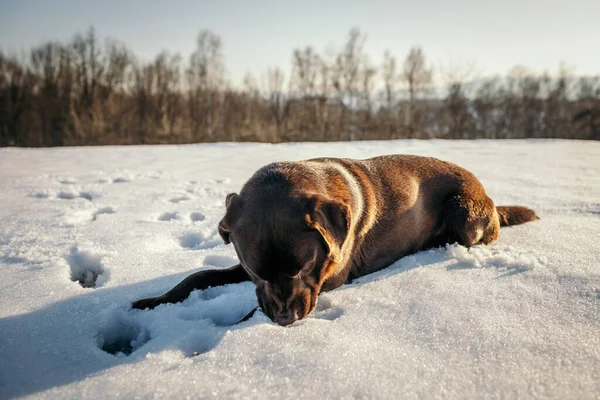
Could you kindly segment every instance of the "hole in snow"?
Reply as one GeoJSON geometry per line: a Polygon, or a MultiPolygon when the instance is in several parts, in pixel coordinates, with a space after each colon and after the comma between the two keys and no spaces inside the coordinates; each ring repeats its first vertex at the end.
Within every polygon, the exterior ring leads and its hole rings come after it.
{"type": "Polygon", "coordinates": [[[29,197],[31,197],[41,199],[45,199],[49,197],[49,194],[44,192],[35,192],[37,193],[30,194],[29,197]]]}
{"type": "Polygon", "coordinates": [[[340,317],[344,312],[344,311],[341,307],[333,306],[332,302],[330,298],[324,296],[320,296],[314,311],[314,316],[316,319],[329,320],[334,320],[340,317]]]}
{"type": "Polygon", "coordinates": [[[191,232],[182,235],[179,240],[181,246],[185,248],[197,250],[211,248],[216,246],[220,244],[219,240],[212,239],[206,238],[203,234],[195,232],[191,232]]]}
{"type": "Polygon", "coordinates": [[[61,191],[56,196],[57,198],[70,200],[80,196],[78,194],[73,192],[61,191]]]}
{"type": "Polygon", "coordinates": [[[158,219],[160,221],[168,221],[175,220],[179,219],[179,215],[178,212],[166,212],[162,214],[161,214],[158,219]]]}
{"type": "Polygon", "coordinates": [[[194,212],[190,214],[190,220],[194,222],[198,222],[203,221],[205,220],[205,216],[201,213],[197,212],[194,212]]]}
{"type": "Polygon", "coordinates": [[[28,259],[24,257],[19,256],[3,255],[5,256],[0,256],[0,262],[7,264],[16,264],[27,263],[28,259]]]}
{"type": "Polygon", "coordinates": [[[98,215],[107,214],[112,214],[116,212],[115,208],[110,206],[109,206],[98,209],[95,213],[94,212],[92,219],[93,221],[97,219],[98,215]]]}
{"type": "Polygon", "coordinates": [[[185,196],[176,197],[169,200],[169,201],[173,203],[177,203],[191,199],[189,197],[184,195],[185,196]]]}
{"type": "Polygon", "coordinates": [[[70,267],[71,280],[78,283],[85,288],[93,288],[101,286],[108,280],[108,273],[104,268],[102,264],[102,256],[79,250],[77,246],[73,246],[70,251],[67,261],[70,267]]]}
{"type": "Polygon", "coordinates": [[[118,177],[114,179],[111,181],[114,183],[125,183],[129,182],[129,179],[122,177],[118,177]]]}
{"type": "Polygon", "coordinates": [[[128,356],[150,340],[150,334],[148,330],[143,328],[138,324],[126,320],[122,317],[118,316],[114,316],[107,323],[105,328],[101,330],[98,336],[98,344],[99,348],[107,353],[120,357],[128,356]]]}
{"type": "Polygon", "coordinates": [[[94,198],[93,197],[92,193],[88,192],[76,192],[63,190],[56,194],[56,197],[62,199],[71,200],[79,197],[90,201],[94,198]]]}
{"type": "Polygon", "coordinates": [[[112,214],[116,212],[116,210],[114,207],[108,206],[106,207],[104,207],[97,210],[96,213],[97,215],[104,214],[112,214]]]}
{"type": "Polygon", "coordinates": [[[91,193],[87,192],[80,192],[78,196],[87,200],[91,201],[93,197],[91,193]]]}
{"type": "Polygon", "coordinates": [[[343,309],[339,307],[335,307],[335,308],[328,309],[320,312],[315,313],[315,318],[319,319],[332,321],[338,318],[342,315],[343,315],[344,311],[343,309]]]}

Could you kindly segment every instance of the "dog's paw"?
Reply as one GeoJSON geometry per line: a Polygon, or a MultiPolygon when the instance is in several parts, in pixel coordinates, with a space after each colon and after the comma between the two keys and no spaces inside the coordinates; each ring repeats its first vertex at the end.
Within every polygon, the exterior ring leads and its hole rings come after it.
{"type": "Polygon", "coordinates": [[[132,308],[135,309],[141,309],[139,310],[148,309],[152,309],[159,305],[163,303],[163,301],[161,301],[161,297],[159,296],[160,297],[155,297],[142,299],[134,302],[132,304],[132,308]]]}

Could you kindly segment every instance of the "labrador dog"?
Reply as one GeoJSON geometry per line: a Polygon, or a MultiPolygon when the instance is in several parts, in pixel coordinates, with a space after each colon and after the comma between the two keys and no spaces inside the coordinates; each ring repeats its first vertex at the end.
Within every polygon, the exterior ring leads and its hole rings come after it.
{"type": "Polygon", "coordinates": [[[189,276],[176,286],[161,296],[143,299],[132,304],[135,309],[153,308],[164,303],[175,303],[186,299],[192,291],[251,280],[255,283],[258,303],[263,312],[276,323],[285,326],[305,317],[314,309],[320,292],[332,290],[351,280],[384,268],[404,256],[429,248],[455,242],[468,247],[481,243],[487,244],[497,239],[500,227],[519,224],[539,218],[533,210],[519,206],[497,207],[487,195],[482,185],[472,173],[456,165],[433,158],[405,155],[387,155],[364,160],[325,158],[294,162],[276,162],[261,168],[246,183],[239,194],[233,193],[226,196],[226,212],[218,227],[219,234],[226,244],[232,243],[241,263],[230,268],[200,271],[189,276]]]}

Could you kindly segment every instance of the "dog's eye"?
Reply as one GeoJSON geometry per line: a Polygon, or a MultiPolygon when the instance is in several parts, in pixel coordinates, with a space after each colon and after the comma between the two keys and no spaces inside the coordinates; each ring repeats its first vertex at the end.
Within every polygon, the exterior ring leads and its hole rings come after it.
{"type": "Polygon", "coordinates": [[[314,267],[316,262],[317,256],[316,252],[315,252],[310,260],[304,264],[296,276],[300,277],[304,276],[308,274],[312,271],[314,267]]]}
{"type": "Polygon", "coordinates": [[[303,270],[300,270],[296,275],[291,278],[295,279],[303,278],[304,274],[303,270]]]}

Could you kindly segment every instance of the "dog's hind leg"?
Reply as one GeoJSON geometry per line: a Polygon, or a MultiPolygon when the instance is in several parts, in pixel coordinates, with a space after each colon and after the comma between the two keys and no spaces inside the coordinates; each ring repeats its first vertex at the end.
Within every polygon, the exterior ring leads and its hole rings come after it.
{"type": "Polygon", "coordinates": [[[445,235],[450,243],[457,242],[462,245],[469,247],[481,243],[487,244],[497,239],[500,227],[499,221],[495,205],[491,199],[483,193],[477,193],[473,195],[469,193],[462,192],[451,196],[444,202],[444,219],[445,235]]]}
{"type": "Polygon", "coordinates": [[[163,295],[157,297],[141,299],[132,304],[132,308],[141,309],[151,309],[161,304],[168,303],[175,303],[180,302],[187,298],[193,290],[201,290],[210,287],[226,285],[227,284],[238,283],[250,280],[249,276],[240,264],[231,267],[223,269],[199,271],[187,277],[181,282],[163,295]]]}

